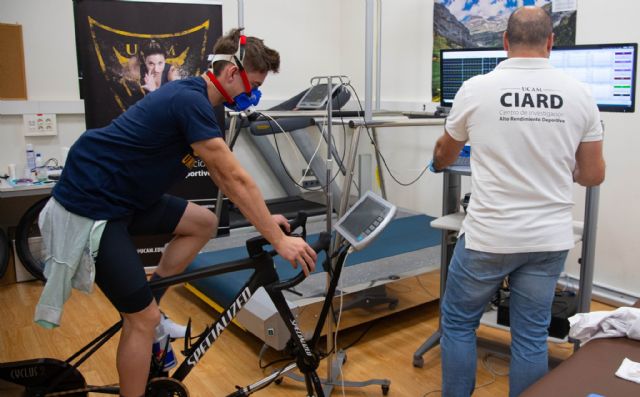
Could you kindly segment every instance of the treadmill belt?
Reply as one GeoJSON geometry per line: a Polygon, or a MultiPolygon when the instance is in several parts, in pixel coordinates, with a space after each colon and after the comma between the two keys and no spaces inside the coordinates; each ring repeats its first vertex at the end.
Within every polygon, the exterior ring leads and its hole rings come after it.
{"type": "MultiPolygon", "coordinates": [[[[430,227],[430,223],[434,218],[424,215],[416,215],[393,220],[382,232],[365,250],[351,253],[345,265],[346,267],[406,253],[441,244],[441,231],[430,227]]],[[[190,284],[221,306],[226,307],[232,302],[235,296],[254,271],[250,269],[218,275],[202,279],[191,281],[190,284]]],[[[247,258],[246,246],[240,246],[216,251],[204,252],[197,255],[186,271],[194,271],[215,264],[247,258]]],[[[301,270],[291,268],[291,264],[278,256],[275,259],[276,268],[281,280],[292,278],[301,270]]],[[[320,265],[324,260],[324,251],[318,254],[319,260],[314,273],[322,272],[324,268],[320,265]]],[[[317,239],[317,234],[308,235],[308,241],[313,242],[317,239]]],[[[392,262],[388,264],[392,266],[392,262]]]]}

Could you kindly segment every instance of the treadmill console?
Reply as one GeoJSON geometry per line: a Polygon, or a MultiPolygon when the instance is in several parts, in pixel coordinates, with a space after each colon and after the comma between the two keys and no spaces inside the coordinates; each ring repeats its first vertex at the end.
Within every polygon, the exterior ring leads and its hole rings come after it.
{"type": "MultiPolygon", "coordinates": [[[[328,97],[328,92],[327,84],[317,84],[310,87],[300,100],[296,107],[299,109],[311,110],[324,108],[326,106],[328,97]]],[[[340,86],[340,84],[332,84],[332,90],[331,96],[332,98],[336,91],[340,86]]]]}
{"type": "Polygon", "coordinates": [[[370,191],[368,191],[365,195],[358,200],[335,225],[336,231],[348,241],[355,250],[361,250],[377,237],[393,218],[397,207],[370,191]]]}

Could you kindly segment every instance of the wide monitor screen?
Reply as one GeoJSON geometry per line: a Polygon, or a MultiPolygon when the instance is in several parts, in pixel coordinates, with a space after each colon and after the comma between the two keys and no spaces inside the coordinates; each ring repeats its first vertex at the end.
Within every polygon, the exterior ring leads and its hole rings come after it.
{"type": "MultiPolygon", "coordinates": [[[[637,43],[623,44],[582,45],[567,47],[555,47],[552,51],[550,57],[550,63],[555,67],[563,70],[588,86],[598,106],[601,111],[628,112],[635,112],[635,78],[637,59],[637,43]]],[[[441,50],[441,106],[450,107],[457,92],[464,81],[476,75],[490,72],[499,63],[507,57],[506,50],[492,48],[490,49],[473,49],[441,50]]]]}

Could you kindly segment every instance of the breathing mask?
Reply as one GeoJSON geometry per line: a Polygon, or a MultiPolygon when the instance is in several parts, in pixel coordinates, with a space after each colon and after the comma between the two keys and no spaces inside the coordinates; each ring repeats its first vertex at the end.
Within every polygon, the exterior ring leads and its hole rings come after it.
{"type": "Polygon", "coordinates": [[[230,96],[222,86],[211,70],[207,71],[207,75],[217,89],[225,99],[224,106],[235,111],[243,111],[258,104],[261,97],[261,91],[257,88],[251,88],[246,70],[243,65],[243,61],[247,37],[241,34],[237,53],[232,55],[224,54],[216,54],[211,57],[211,68],[213,68],[213,64],[218,61],[225,61],[230,62],[237,66],[244,85],[245,91],[232,98],[230,96]]]}

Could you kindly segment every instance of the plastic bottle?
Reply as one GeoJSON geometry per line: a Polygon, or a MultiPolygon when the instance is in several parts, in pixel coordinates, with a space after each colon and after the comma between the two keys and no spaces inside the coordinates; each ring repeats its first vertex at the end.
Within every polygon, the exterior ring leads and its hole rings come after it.
{"type": "Polygon", "coordinates": [[[45,167],[43,158],[40,153],[36,153],[36,159],[35,163],[36,165],[35,169],[36,179],[39,181],[44,181],[48,179],[48,175],[47,168],[45,167]]]}
{"type": "Polygon", "coordinates": [[[10,180],[14,180],[17,179],[16,169],[16,165],[14,164],[9,164],[8,166],[9,178],[10,180]]]}
{"type": "Polygon", "coordinates": [[[167,371],[176,366],[177,365],[177,361],[170,342],[169,338],[169,334],[165,331],[163,326],[160,323],[156,328],[155,333],[156,331],[155,339],[152,350],[153,359],[159,361],[164,357],[163,371],[167,371]],[[166,346],[166,352],[164,351],[166,346]]]}
{"type": "Polygon", "coordinates": [[[33,146],[32,144],[27,144],[26,147],[26,159],[27,161],[26,166],[29,170],[29,173],[32,173],[36,167],[36,155],[34,151],[33,146]]]}

